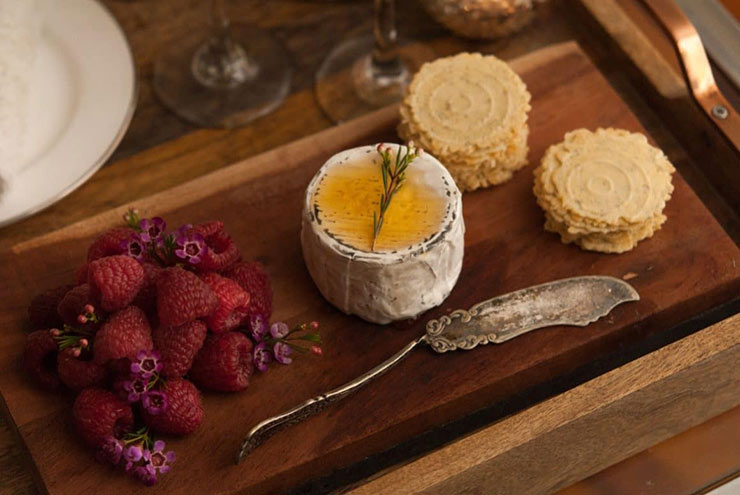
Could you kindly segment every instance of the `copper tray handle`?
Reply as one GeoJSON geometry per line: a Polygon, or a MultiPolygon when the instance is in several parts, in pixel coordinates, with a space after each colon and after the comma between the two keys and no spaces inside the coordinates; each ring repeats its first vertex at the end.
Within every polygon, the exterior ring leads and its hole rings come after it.
{"type": "Polygon", "coordinates": [[[679,58],[684,75],[688,83],[692,96],[707,115],[734,148],[736,152],[740,153],[740,116],[721,93],[715,82],[709,61],[698,33],[692,23],[673,0],[641,0],[673,41],[679,58]]]}

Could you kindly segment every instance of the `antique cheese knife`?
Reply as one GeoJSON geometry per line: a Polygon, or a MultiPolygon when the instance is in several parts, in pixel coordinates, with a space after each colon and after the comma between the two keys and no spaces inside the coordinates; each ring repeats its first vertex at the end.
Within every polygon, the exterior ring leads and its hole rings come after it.
{"type": "Polygon", "coordinates": [[[428,344],[435,351],[439,353],[461,349],[468,350],[480,344],[501,343],[533,330],[556,325],[585,326],[608,314],[614,307],[622,303],[639,300],[639,295],[633,287],[624,281],[609,276],[583,276],[558,280],[524,289],[487,300],[475,305],[468,310],[457,310],[439,318],[427,321],[425,334],[411,342],[392,357],[361,376],[329,392],[316,396],[281,414],[263,421],[255,426],[243,440],[236,459],[237,464],[260,444],[281,428],[298,422],[322,410],[332,403],[340,400],[395,366],[419,344],[428,344]]]}

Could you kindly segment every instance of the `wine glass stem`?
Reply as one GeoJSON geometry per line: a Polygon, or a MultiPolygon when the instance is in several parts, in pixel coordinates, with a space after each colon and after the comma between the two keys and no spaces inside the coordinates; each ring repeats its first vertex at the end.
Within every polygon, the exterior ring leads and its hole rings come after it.
{"type": "Polygon", "coordinates": [[[397,52],[397,37],[395,9],[395,0],[374,0],[374,29],[373,29],[375,41],[372,56],[372,68],[375,73],[379,75],[398,75],[402,70],[401,62],[397,52]]]}
{"type": "Polygon", "coordinates": [[[226,13],[226,0],[211,0],[211,34],[209,39],[197,49],[193,57],[191,68],[194,77],[201,84],[207,87],[217,89],[231,89],[255,78],[259,70],[258,66],[249,58],[245,49],[232,39],[230,31],[230,20],[226,13]]]}
{"type": "Polygon", "coordinates": [[[222,39],[228,37],[230,22],[229,18],[226,13],[225,0],[212,0],[211,7],[211,23],[214,36],[218,37],[222,39]]]}

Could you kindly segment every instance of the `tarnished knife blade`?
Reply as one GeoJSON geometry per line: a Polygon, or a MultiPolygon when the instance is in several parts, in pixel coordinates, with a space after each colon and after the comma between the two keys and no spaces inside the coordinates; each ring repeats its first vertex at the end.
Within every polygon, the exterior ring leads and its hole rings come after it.
{"type": "Polygon", "coordinates": [[[236,457],[237,464],[265,440],[284,427],[294,424],[322,410],[332,403],[349,395],[361,387],[389,370],[401,361],[421,343],[427,343],[437,352],[461,349],[471,349],[480,344],[504,342],[524,333],[540,328],[557,325],[569,325],[584,326],[607,314],[616,306],[625,302],[639,300],[639,295],[629,284],[613,277],[601,276],[583,276],[559,280],[527,288],[478,303],[468,310],[458,310],[427,323],[426,334],[414,340],[384,362],[353,380],[328,392],[312,398],[279,415],[266,419],[252,428],[242,442],[236,457]]]}
{"type": "Polygon", "coordinates": [[[501,343],[533,330],[558,325],[585,326],[608,314],[614,307],[622,303],[639,300],[639,295],[631,285],[617,278],[605,276],[583,276],[558,280],[513,292],[478,303],[468,310],[459,310],[427,323],[425,340],[437,353],[460,349],[471,349],[480,344],[501,343]]]}

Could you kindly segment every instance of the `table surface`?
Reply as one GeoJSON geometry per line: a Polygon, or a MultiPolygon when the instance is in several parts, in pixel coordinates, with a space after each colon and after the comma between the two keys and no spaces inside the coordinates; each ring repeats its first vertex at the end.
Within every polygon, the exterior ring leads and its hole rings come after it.
{"type": "MultiPolygon", "coordinates": [[[[84,219],[91,215],[195,178],[234,162],[318,131],[332,125],[317,105],[312,90],[313,74],[324,57],[335,44],[352,33],[370,30],[371,2],[363,0],[328,1],[314,0],[239,0],[229,5],[233,19],[269,29],[283,41],[292,55],[295,70],[291,94],[277,111],[248,126],[232,130],[199,129],[183,122],[168,112],[157,100],[151,85],[152,65],[157,54],[179,36],[188,32],[197,37],[194,27],[203,25],[208,15],[208,2],[200,0],[103,0],[120,22],[128,36],[136,59],[140,89],[139,103],[129,130],[108,164],[79,189],[55,205],[28,219],[0,230],[0,250],[39,235],[84,219]]],[[[466,50],[488,52],[509,59],[549,44],[572,39],[579,41],[648,130],[705,201],[711,201],[711,190],[690,167],[685,151],[653,112],[601,42],[599,35],[582,28],[581,19],[570,1],[552,1],[540,10],[531,28],[509,38],[493,42],[471,42],[449,37],[442,28],[427,17],[416,1],[398,2],[399,31],[404,38],[426,41],[440,55],[466,50]]],[[[725,448],[730,461],[727,473],[740,472],[739,442],[730,445],[718,431],[740,431],[740,413],[740,409],[727,413],[668,442],[617,465],[564,491],[563,495],[584,495],[624,490],[632,482],[654,483],[672,478],[659,475],[686,467],[669,454],[656,466],[654,449],[676,449],[685,444],[683,459],[691,466],[701,459],[702,452],[725,448]],[[685,436],[694,437],[704,441],[685,443],[685,436]]],[[[0,417],[0,493],[26,494],[35,492],[30,470],[23,462],[23,451],[6,421],[0,417]]],[[[683,493],[700,493],[696,479],[709,479],[719,471],[713,470],[685,483],[683,493]]],[[[740,0],[724,0],[731,11],[740,13],[740,0]]],[[[722,204],[710,205],[721,222],[725,211],[722,204]]],[[[740,101],[740,93],[731,95],[731,101],[740,101]]]]}

